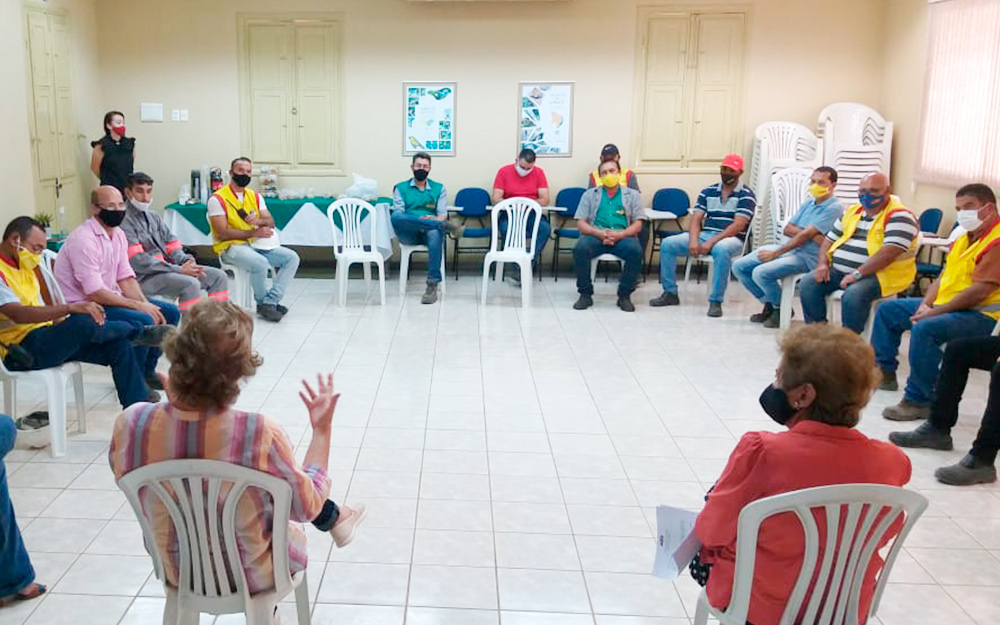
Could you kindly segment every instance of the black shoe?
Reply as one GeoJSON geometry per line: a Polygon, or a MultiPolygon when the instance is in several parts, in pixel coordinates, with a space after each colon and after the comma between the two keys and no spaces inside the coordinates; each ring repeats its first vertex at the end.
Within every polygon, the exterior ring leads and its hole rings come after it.
{"type": "Polygon", "coordinates": [[[278,312],[283,316],[284,316],[289,312],[288,308],[282,305],[276,303],[275,307],[278,312]]]}
{"type": "Polygon", "coordinates": [[[273,322],[279,322],[283,316],[276,306],[271,304],[257,304],[257,313],[259,317],[265,320],[273,322]]]}
{"type": "Polygon", "coordinates": [[[578,299],[573,305],[573,309],[578,310],[585,310],[593,305],[593,301],[592,296],[588,295],[581,294],[578,299]]]}
{"type": "Polygon", "coordinates": [[[968,453],[958,464],[939,468],[935,472],[935,478],[944,484],[961,486],[995,482],[997,478],[995,465],[977,459],[968,453]]]}
{"type": "Polygon", "coordinates": [[[438,296],[437,291],[438,287],[437,283],[428,283],[426,289],[426,290],[421,299],[421,304],[433,304],[437,302],[438,296]]]}
{"type": "Polygon", "coordinates": [[[634,304],[630,301],[630,296],[626,295],[624,296],[619,296],[617,301],[617,305],[622,311],[629,312],[634,312],[635,308],[634,304]]]}
{"type": "Polygon", "coordinates": [[[164,339],[176,329],[174,327],[166,324],[145,326],[132,341],[133,345],[157,348],[161,346],[164,339]]]}
{"type": "Polygon", "coordinates": [[[659,296],[649,301],[649,305],[652,307],[658,307],[679,305],[680,303],[679,296],[675,293],[664,292],[659,296]]]}
{"type": "Polygon", "coordinates": [[[158,376],[154,373],[154,374],[145,377],[145,381],[148,387],[153,390],[156,391],[164,390],[162,383],[158,376]]]}
{"type": "Polygon", "coordinates": [[[721,302],[710,302],[707,314],[708,317],[720,317],[723,315],[722,306],[721,302]]]}
{"type": "Polygon", "coordinates": [[[924,422],[913,431],[907,432],[892,432],[888,435],[889,441],[900,447],[911,448],[925,448],[946,451],[953,450],[953,442],[950,433],[938,429],[928,422],[924,422]]]}
{"type": "Polygon", "coordinates": [[[897,377],[895,371],[887,371],[883,369],[882,371],[882,380],[878,388],[879,390],[892,391],[897,391],[899,387],[897,377]]]}
{"type": "Polygon", "coordinates": [[[146,400],[149,403],[159,403],[161,399],[160,394],[155,390],[150,389],[148,392],[148,396],[146,400]]]}
{"type": "Polygon", "coordinates": [[[767,318],[763,320],[762,324],[764,328],[775,329],[780,327],[780,308],[773,308],[767,318]]]}
{"type": "Polygon", "coordinates": [[[764,304],[763,310],[759,313],[754,314],[750,316],[749,320],[753,323],[763,323],[770,315],[773,310],[772,305],[768,304],[764,304]]]}

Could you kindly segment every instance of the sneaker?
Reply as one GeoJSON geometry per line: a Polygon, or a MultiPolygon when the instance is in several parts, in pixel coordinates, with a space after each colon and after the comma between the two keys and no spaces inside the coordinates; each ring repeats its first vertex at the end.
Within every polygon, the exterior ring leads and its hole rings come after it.
{"type": "Polygon", "coordinates": [[[340,509],[340,516],[335,524],[330,530],[332,536],[337,547],[340,548],[347,546],[353,539],[358,527],[364,519],[367,513],[367,507],[363,504],[358,504],[354,507],[342,506],[340,509]]]}
{"type": "Polygon", "coordinates": [[[161,399],[160,394],[155,390],[150,389],[146,401],[149,403],[159,403],[161,399]]]}
{"type": "Polygon", "coordinates": [[[592,296],[588,295],[581,294],[578,299],[573,305],[573,310],[585,310],[593,305],[593,301],[592,296]]]}
{"type": "Polygon", "coordinates": [[[897,391],[899,387],[897,377],[895,371],[887,371],[883,369],[881,370],[882,376],[882,380],[878,388],[879,390],[892,391],[897,391]]]}
{"type": "Polygon", "coordinates": [[[720,302],[710,302],[709,307],[707,312],[707,316],[715,318],[723,316],[722,305],[720,302]]]}
{"type": "Polygon", "coordinates": [[[772,308],[771,312],[767,318],[763,320],[762,324],[764,328],[775,329],[780,328],[780,318],[781,314],[779,308],[772,308]]]}
{"type": "Polygon", "coordinates": [[[886,407],[883,411],[883,417],[889,420],[896,421],[913,421],[927,418],[930,413],[930,406],[911,402],[909,400],[903,399],[898,405],[886,407]]]}
{"type": "Polygon", "coordinates": [[[661,295],[649,301],[649,305],[653,307],[658,307],[679,305],[680,303],[679,296],[675,293],[663,292],[661,295]]]}
{"type": "Polygon", "coordinates": [[[145,326],[132,341],[134,345],[146,347],[160,347],[165,337],[175,330],[173,326],[165,324],[157,325],[145,326]]]}
{"type": "Polygon", "coordinates": [[[284,316],[289,312],[288,308],[280,304],[276,304],[275,307],[278,312],[283,316],[284,316]]]}
{"type": "Polygon", "coordinates": [[[635,312],[635,307],[631,300],[629,295],[625,295],[623,296],[619,296],[617,301],[617,305],[622,311],[629,312],[635,312]]]}
{"type": "Polygon", "coordinates": [[[146,376],[144,378],[147,385],[150,389],[157,391],[164,390],[162,382],[158,376],[154,372],[154,374],[146,376]]]}
{"type": "Polygon", "coordinates": [[[283,316],[274,304],[257,304],[257,313],[260,318],[272,322],[279,322],[283,316]]]}
{"type": "Polygon", "coordinates": [[[437,292],[437,284],[432,284],[428,283],[426,289],[426,290],[421,299],[421,304],[433,304],[437,301],[438,297],[437,292]]]}
{"type": "Polygon", "coordinates": [[[991,483],[997,481],[996,469],[993,464],[989,464],[975,458],[972,454],[967,454],[959,463],[937,469],[934,474],[937,480],[945,484],[962,486],[983,483],[991,483]]]}
{"type": "Polygon", "coordinates": [[[772,305],[765,303],[762,312],[751,315],[749,319],[751,323],[763,323],[770,315],[773,309],[772,305]]]}
{"type": "Polygon", "coordinates": [[[889,441],[900,447],[911,448],[925,448],[946,451],[953,450],[953,443],[950,433],[937,429],[929,422],[924,422],[913,431],[907,432],[892,432],[888,435],[889,441]]]}
{"type": "Polygon", "coordinates": [[[451,235],[453,238],[457,239],[461,238],[464,234],[466,227],[463,225],[451,223],[446,221],[444,227],[451,235]]]}

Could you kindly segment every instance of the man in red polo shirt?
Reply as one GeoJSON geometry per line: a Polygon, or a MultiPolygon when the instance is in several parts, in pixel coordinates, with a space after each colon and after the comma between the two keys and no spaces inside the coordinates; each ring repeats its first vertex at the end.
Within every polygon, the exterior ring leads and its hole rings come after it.
{"type": "MultiPolygon", "coordinates": [[[[515,197],[528,198],[537,201],[542,207],[549,206],[550,197],[547,179],[542,169],[535,165],[536,155],[532,149],[525,148],[520,153],[516,162],[500,168],[495,177],[492,194],[492,201],[494,206],[503,200],[515,197]]],[[[539,224],[533,267],[537,268],[539,259],[551,233],[551,228],[548,218],[543,215],[539,224]]],[[[500,218],[499,226],[502,237],[506,237],[507,219],[500,218]]],[[[529,233],[533,227],[533,221],[528,220],[527,229],[529,233]]]]}

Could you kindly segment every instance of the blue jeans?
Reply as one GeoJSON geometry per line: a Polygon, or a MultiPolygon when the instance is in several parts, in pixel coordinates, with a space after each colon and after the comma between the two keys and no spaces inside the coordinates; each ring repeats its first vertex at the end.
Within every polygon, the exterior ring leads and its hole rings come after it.
{"type": "MultiPolygon", "coordinates": [[[[842,325],[860,335],[864,330],[873,302],[881,297],[881,289],[876,276],[867,276],[848,286],[842,297],[842,325]]],[[[840,283],[847,274],[831,267],[829,281],[820,283],[815,281],[813,272],[802,279],[799,284],[801,302],[806,323],[827,322],[826,298],[832,293],[840,289],[840,283]]]]}
{"type": "Polygon", "coordinates": [[[630,295],[642,266],[643,252],[640,244],[636,237],[632,237],[624,239],[611,246],[604,245],[601,240],[596,237],[584,234],[578,241],[573,249],[574,266],[576,274],[578,292],[582,295],[592,295],[594,291],[591,276],[591,261],[602,254],[609,253],[625,261],[625,266],[621,276],[618,288],[618,297],[624,297],[630,295]]]}
{"type": "Polygon", "coordinates": [[[781,301],[781,279],[811,271],[816,263],[815,256],[810,263],[809,255],[794,250],[766,263],[759,260],[758,253],[765,250],[772,251],[779,249],[778,245],[767,245],[757,249],[752,253],[739,258],[733,263],[732,272],[743,286],[760,302],[778,309],[781,301]]]}
{"type": "Polygon", "coordinates": [[[921,303],[922,298],[905,298],[882,302],[876,310],[872,338],[877,362],[884,371],[895,372],[898,365],[897,355],[903,332],[911,331],[909,351],[910,374],[905,387],[904,398],[916,404],[927,405],[933,401],[943,350],[946,343],[955,339],[979,337],[989,337],[996,322],[987,315],[969,310],[947,313],[923,319],[914,325],[910,319],[921,303]]]}
{"type": "MultiPolygon", "coordinates": [[[[737,237],[729,237],[715,243],[710,252],[714,265],[712,281],[708,298],[710,302],[723,302],[729,279],[733,259],[740,254],[743,247],[743,241],[737,237]]],[[[676,268],[678,256],[688,256],[690,237],[689,233],[681,233],[663,239],[660,252],[660,281],[664,292],[677,294],[676,268]]],[[[699,236],[699,241],[703,243],[719,233],[702,231],[699,236]]]]}
{"type": "Polygon", "coordinates": [[[407,245],[426,245],[428,249],[428,284],[438,284],[442,281],[441,266],[444,245],[445,223],[434,219],[423,219],[419,216],[400,210],[392,211],[391,218],[392,226],[400,243],[407,245]]]}
{"type": "Polygon", "coordinates": [[[280,303],[287,288],[295,277],[300,260],[296,252],[282,246],[271,250],[257,250],[246,243],[231,246],[222,252],[220,259],[225,263],[249,272],[254,299],[257,304],[276,305],[280,303]],[[266,280],[268,266],[276,268],[275,277],[269,291],[266,280]]]}
{"type": "MultiPolygon", "coordinates": [[[[105,307],[106,321],[117,321],[126,323],[140,331],[144,327],[154,325],[153,318],[144,313],[127,308],[119,307],[105,307]]],[[[135,355],[144,376],[149,377],[155,375],[156,366],[162,351],[158,348],[140,346],[134,346],[135,355]]],[[[180,315],[178,307],[173,304],[156,300],[149,301],[158,307],[169,325],[175,326],[179,323],[180,315]]]]}
{"type": "Polygon", "coordinates": [[[0,415],[0,598],[17,594],[35,580],[35,574],[16,522],[14,511],[8,488],[6,470],[3,459],[14,446],[17,434],[15,423],[9,416],[0,415]]]}
{"type": "MultiPolygon", "coordinates": [[[[536,242],[536,247],[533,262],[537,264],[548,241],[551,233],[551,225],[547,217],[543,215],[539,224],[536,242]]],[[[501,218],[498,223],[498,227],[500,232],[501,240],[505,240],[507,231],[507,219],[501,218]]],[[[526,231],[526,236],[530,238],[534,223],[533,219],[529,218],[527,222],[526,231]]],[[[527,243],[530,243],[530,239],[527,243]]]]}

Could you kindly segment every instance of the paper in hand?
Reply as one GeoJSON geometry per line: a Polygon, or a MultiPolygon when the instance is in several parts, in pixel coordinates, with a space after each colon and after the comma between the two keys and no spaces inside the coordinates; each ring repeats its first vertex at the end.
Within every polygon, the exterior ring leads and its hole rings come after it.
{"type": "Polygon", "coordinates": [[[657,507],[657,550],[653,570],[653,575],[666,579],[676,579],[702,546],[693,531],[698,512],[662,505],[657,507]]]}

